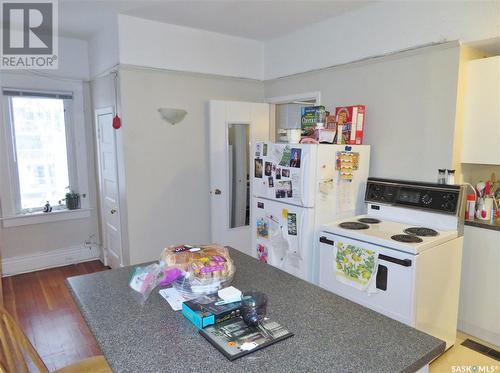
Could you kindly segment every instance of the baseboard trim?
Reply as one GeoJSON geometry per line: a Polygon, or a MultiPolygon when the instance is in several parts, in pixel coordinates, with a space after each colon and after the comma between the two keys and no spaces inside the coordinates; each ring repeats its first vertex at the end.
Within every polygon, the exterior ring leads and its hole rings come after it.
{"type": "Polygon", "coordinates": [[[38,270],[63,266],[83,262],[99,259],[101,250],[98,246],[94,245],[90,247],[78,246],[53,250],[45,253],[41,253],[2,259],[2,265],[3,277],[6,277],[18,274],[30,272],[38,270]]]}

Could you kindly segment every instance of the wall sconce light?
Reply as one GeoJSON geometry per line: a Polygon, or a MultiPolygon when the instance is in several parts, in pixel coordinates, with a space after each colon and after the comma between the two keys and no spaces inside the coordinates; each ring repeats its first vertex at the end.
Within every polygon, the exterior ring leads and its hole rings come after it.
{"type": "Polygon", "coordinates": [[[184,119],[187,114],[187,111],[182,109],[170,108],[159,108],[158,110],[162,117],[162,118],[168,122],[173,125],[180,122],[184,119]]]}

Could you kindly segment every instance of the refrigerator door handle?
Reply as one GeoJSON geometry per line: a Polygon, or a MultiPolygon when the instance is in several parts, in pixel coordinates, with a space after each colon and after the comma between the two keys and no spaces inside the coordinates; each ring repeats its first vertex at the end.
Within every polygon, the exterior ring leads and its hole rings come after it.
{"type": "Polygon", "coordinates": [[[312,165],[311,165],[307,163],[308,156],[307,152],[303,151],[307,148],[302,148],[303,154],[301,162],[301,204],[302,206],[306,206],[305,201],[306,192],[305,188],[306,182],[305,183],[306,176],[306,167],[310,167],[307,169],[309,172],[312,165]]]}
{"type": "MultiPolygon", "coordinates": [[[[297,232],[297,235],[301,235],[300,239],[298,239],[299,249],[300,250],[298,254],[301,259],[304,259],[302,251],[303,244],[302,246],[302,240],[304,232],[304,226],[305,216],[303,216],[307,213],[304,211],[302,211],[301,214],[300,231],[297,232]]],[[[298,236],[297,238],[299,238],[298,236]]]]}

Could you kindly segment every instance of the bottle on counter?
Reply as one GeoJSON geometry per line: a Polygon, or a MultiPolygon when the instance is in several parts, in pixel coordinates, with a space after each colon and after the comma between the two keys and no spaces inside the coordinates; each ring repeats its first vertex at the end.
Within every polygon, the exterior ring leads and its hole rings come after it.
{"type": "Polygon", "coordinates": [[[478,205],[476,213],[476,218],[482,220],[490,220],[493,206],[493,199],[490,197],[480,197],[478,200],[478,205]]]}
{"type": "Polygon", "coordinates": [[[438,173],[437,182],[439,184],[446,184],[446,169],[438,169],[438,173]]]}
{"type": "Polygon", "coordinates": [[[465,216],[466,221],[467,220],[474,220],[475,216],[476,196],[473,192],[467,195],[466,215],[465,216]]]}
{"type": "Polygon", "coordinates": [[[484,209],[485,213],[482,214],[482,219],[485,220],[492,220],[492,214],[494,210],[493,198],[491,197],[485,197],[484,200],[484,209]]]}
{"type": "Polygon", "coordinates": [[[450,185],[454,185],[455,183],[455,170],[452,170],[448,169],[447,172],[446,184],[450,185]]]}

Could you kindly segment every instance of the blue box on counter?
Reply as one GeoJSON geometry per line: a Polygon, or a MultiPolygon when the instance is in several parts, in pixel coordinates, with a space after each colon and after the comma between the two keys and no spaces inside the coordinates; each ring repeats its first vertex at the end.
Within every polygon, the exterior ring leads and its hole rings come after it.
{"type": "Polygon", "coordinates": [[[199,329],[231,319],[240,316],[241,312],[240,308],[241,306],[241,302],[237,302],[219,305],[215,304],[223,300],[216,295],[216,294],[199,297],[193,300],[187,301],[182,304],[182,314],[189,320],[199,329]]]}

